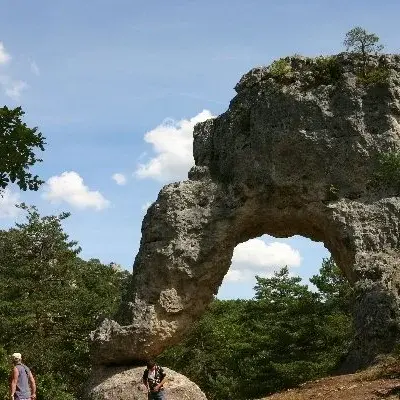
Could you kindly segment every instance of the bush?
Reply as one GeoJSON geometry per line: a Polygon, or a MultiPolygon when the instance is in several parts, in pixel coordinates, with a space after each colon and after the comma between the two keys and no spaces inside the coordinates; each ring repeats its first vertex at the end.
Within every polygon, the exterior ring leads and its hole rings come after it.
{"type": "Polygon", "coordinates": [[[372,184],[374,187],[378,187],[393,188],[398,194],[400,191],[400,152],[396,151],[392,151],[385,153],[381,154],[378,158],[378,165],[372,179],[372,184]]]}
{"type": "Polygon", "coordinates": [[[269,72],[271,76],[278,80],[280,82],[284,82],[291,79],[293,77],[291,64],[287,61],[287,59],[282,58],[280,59],[275,61],[271,64],[269,68],[269,72]]]}
{"type": "Polygon", "coordinates": [[[9,393],[8,384],[8,377],[9,379],[11,365],[8,359],[7,354],[7,353],[4,348],[0,346],[0,399],[7,399],[9,398],[8,393],[9,393]]]}
{"type": "Polygon", "coordinates": [[[340,79],[342,75],[342,68],[336,57],[332,56],[325,57],[322,56],[315,58],[315,62],[313,65],[313,73],[316,85],[328,85],[336,83],[340,79]]]}
{"type": "Polygon", "coordinates": [[[385,67],[381,66],[377,67],[375,67],[368,69],[364,72],[362,71],[357,74],[357,79],[358,83],[366,85],[387,83],[385,82],[387,82],[390,75],[389,69],[385,67]]]}
{"type": "Polygon", "coordinates": [[[278,83],[289,84],[295,81],[295,73],[300,74],[299,77],[305,88],[309,88],[321,85],[327,85],[334,84],[342,77],[342,66],[335,56],[325,57],[321,56],[314,59],[301,57],[306,63],[300,67],[299,70],[294,71],[291,63],[288,58],[282,58],[273,62],[269,68],[269,73],[278,83]]]}
{"type": "Polygon", "coordinates": [[[44,374],[36,377],[37,389],[37,400],[51,400],[55,399],[60,400],[76,400],[76,398],[72,393],[68,393],[68,389],[65,383],[63,383],[61,379],[58,379],[51,374],[44,374]]]}

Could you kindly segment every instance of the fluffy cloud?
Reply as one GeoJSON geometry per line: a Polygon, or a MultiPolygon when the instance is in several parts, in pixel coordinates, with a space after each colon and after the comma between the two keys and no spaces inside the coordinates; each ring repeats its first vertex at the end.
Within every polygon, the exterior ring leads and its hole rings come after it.
{"type": "Polygon", "coordinates": [[[9,218],[14,217],[18,215],[20,211],[20,209],[15,206],[18,203],[20,203],[20,198],[19,193],[15,192],[13,192],[7,188],[0,194],[0,218],[9,218]]]}
{"type": "Polygon", "coordinates": [[[119,185],[125,185],[127,181],[126,176],[120,173],[116,173],[112,175],[112,179],[119,185]]]}
{"type": "Polygon", "coordinates": [[[6,51],[3,43],[1,41],[0,43],[0,64],[6,64],[11,58],[11,57],[6,51]]]}
{"type": "Polygon", "coordinates": [[[45,191],[43,195],[44,198],[54,203],[66,202],[72,206],[80,209],[93,208],[97,210],[101,210],[109,206],[109,201],[103,197],[101,193],[97,191],[92,191],[86,186],[84,184],[82,177],[77,173],[73,171],[67,172],[67,171],[58,176],[54,176],[48,179],[46,183],[45,191]]]}
{"type": "MultiPolygon", "coordinates": [[[[3,89],[5,94],[9,97],[16,101],[19,101],[22,91],[28,88],[28,84],[22,80],[12,78],[11,76],[4,72],[0,72],[0,85],[3,89]]],[[[7,64],[11,60],[11,56],[6,51],[3,43],[0,41],[0,66],[7,64]]]]}
{"type": "Polygon", "coordinates": [[[236,246],[233,254],[231,267],[226,276],[224,281],[231,282],[251,281],[255,275],[264,276],[272,275],[273,271],[286,265],[289,267],[298,267],[301,263],[301,258],[300,253],[289,245],[284,243],[278,242],[265,243],[262,239],[256,238],[240,244],[236,246]]]}
{"type": "Polygon", "coordinates": [[[10,77],[6,77],[5,76],[6,80],[4,84],[4,87],[6,95],[16,101],[20,99],[22,91],[28,88],[28,84],[26,82],[19,80],[16,81],[9,78],[10,77]]]}
{"type": "Polygon", "coordinates": [[[196,123],[201,122],[213,117],[210,111],[204,110],[190,119],[184,119],[179,121],[167,120],[160,125],[145,134],[144,139],[146,142],[151,144],[156,155],[147,162],[139,165],[134,174],[139,178],[151,178],[163,182],[168,182],[180,180],[187,178],[187,172],[194,163],[193,156],[193,129],[196,123]]]}

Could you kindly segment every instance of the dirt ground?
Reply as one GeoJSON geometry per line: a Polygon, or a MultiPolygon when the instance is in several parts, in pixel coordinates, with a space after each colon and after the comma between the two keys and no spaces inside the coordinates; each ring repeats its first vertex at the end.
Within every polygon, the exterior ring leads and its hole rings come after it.
{"type": "Polygon", "coordinates": [[[400,400],[400,360],[393,360],[358,373],[346,375],[341,375],[325,378],[311,382],[306,383],[297,388],[288,390],[264,398],[261,400],[307,400],[311,399],[332,400],[400,400]]]}

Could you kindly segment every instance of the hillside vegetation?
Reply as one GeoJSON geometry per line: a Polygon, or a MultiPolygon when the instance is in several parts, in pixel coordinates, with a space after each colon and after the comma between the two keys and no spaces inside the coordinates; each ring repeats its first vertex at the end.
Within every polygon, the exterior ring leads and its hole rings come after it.
{"type": "Polygon", "coordinates": [[[316,291],[303,284],[300,277],[291,276],[287,268],[282,269],[270,278],[257,277],[254,300],[237,300],[225,301],[215,300],[187,338],[180,344],[166,351],[159,359],[160,363],[184,374],[200,386],[210,400],[233,399],[251,399],[286,388],[292,387],[309,380],[324,376],[334,371],[347,349],[351,337],[352,327],[350,314],[351,308],[352,289],[338,269],[332,259],[325,259],[318,274],[311,279],[316,291]]]}
{"type": "MultiPolygon", "coordinates": [[[[324,260],[319,274],[311,279],[317,291],[312,291],[297,277],[290,276],[286,267],[270,278],[257,277],[254,300],[214,301],[206,313],[183,343],[167,351],[160,357],[159,362],[189,377],[205,391],[210,400],[227,398],[234,395],[239,399],[253,398],[323,376],[333,370],[345,352],[351,335],[350,301],[351,289],[332,260],[324,260]]],[[[26,362],[33,369],[38,381],[38,399],[78,399],[90,371],[87,337],[103,317],[113,316],[124,293],[130,275],[112,265],[103,265],[97,260],[85,261],[78,257],[80,249],[77,243],[69,239],[62,226],[62,222],[69,214],[41,217],[36,209],[23,206],[26,216],[26,221],[6,231],[0,231],[0,392],[0,398],[7,395],[7,376],[9,372],[8,354],[18,351],[22,353],[26,362]]]]}

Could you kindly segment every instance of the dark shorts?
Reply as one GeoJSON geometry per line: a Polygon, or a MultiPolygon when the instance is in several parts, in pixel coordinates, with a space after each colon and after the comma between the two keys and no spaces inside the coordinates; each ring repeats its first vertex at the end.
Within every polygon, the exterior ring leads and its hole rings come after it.
{"type": "Polygon", "coordinates": [[[164,390],[162,390],[158,392],[150,392],[148,395],[148,400],[165,400],[164,390]]]}

